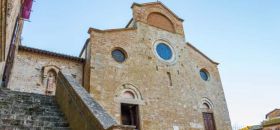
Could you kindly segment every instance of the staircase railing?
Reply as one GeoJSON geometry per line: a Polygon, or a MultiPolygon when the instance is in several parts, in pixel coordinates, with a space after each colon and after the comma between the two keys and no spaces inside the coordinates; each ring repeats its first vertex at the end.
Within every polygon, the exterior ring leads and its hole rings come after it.
{"type": "Polygon", "coordinates": [[[120,125],[103,109],[101,105],[96,102],[84,88],[78,83],[75,80],[72,76],[67,75],[62,72],[59,72],[55,98],[60,108],[65,115],[66,118],[69,123],[71,128],[74,130],[131,130],[135,129],[135,126],[130,126],[120,125]]]}

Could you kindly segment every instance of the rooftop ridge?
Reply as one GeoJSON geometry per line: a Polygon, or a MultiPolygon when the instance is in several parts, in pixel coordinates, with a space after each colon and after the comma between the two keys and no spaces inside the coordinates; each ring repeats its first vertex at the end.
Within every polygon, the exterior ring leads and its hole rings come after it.
{"type": "Polygon", "coordinates": [[[220,63],[216,62],[210,58],[205,54],[198,49],[190,43],[188,42],[185,43],[192,48],[197,52],[207,59],[214,64],[219,65],[219,64],[220,63]]]}
{"type": "Polygon", "coordinates": [[[46,50],[38,49],[39,48],[34,48],[22,45],[19,45],[19,50],[25,51],[29,51],[31,52],[43,54],[57,57],[68,59],[81,62],[84,62],[84,59],[79,57],[69,55],[55,52],[50,51],[46,50]]]}

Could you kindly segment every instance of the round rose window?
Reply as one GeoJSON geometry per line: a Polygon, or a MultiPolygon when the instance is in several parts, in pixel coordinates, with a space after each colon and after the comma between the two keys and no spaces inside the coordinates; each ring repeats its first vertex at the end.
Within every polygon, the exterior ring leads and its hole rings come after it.
{"type": "Polygon", "coordinates": [[[161,59],[166,60],[167,60],[167,61],[172,59],[173,55],[172,49],[168,45],[163,43],[160,43],[156,45],[156,50],[157,54],[161,59]]]}

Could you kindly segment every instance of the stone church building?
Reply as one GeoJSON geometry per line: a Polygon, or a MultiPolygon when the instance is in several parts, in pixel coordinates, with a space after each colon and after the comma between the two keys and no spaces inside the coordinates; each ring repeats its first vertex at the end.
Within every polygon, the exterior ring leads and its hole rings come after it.
{"type": "MultiPolygon", "coordinates": [[[[73,78],[78,85],[83,87],[94,101],[98,103],[107,114],[119,124],[126,126],[134,126],[133,129],[142,130],[231,130],[231,124],[224,93],[218,69],[218,63],[212,60],[192,45],[186,41],[183,25],[183,20],[171,11],[170,9],[160,2],[153,2],[140,4],[134,3],[131,7],[133,16],[125,28],[102,30],[91,28],[88,31],[89,37],[86,41],[80,55],[76,57],[25,46],[20,43],[20,40],[15,40],[15,49],[11,63],[3,62],[3,87],[15,91],[59,97],[56,91],[63,83],[59,77],[60,73],[66,74],[73,78]]],[[[71,119],[65,117],[69,120],[71,128],[71,119]]]]}

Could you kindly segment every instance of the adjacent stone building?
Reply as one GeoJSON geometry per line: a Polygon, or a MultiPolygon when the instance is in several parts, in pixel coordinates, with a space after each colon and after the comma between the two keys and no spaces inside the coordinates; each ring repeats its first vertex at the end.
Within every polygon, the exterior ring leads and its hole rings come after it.
{"type": "Polygon", "coordinates": [[[7,76],[9,75],[11,68],[16,48],[16,44],[20,44],[20,40],[21,32],[23,25],[23,19],[21,19],[21,11],[22,5],[24,1],[22,0],[1,0],[0,5],[1,10],[0,11],[0,29],[1,33],[0,38],[1,45],[0,46],[0,78],[4,80],[4,84],[6,87],[7,76]]]}
{"type": "Polygon", "coordinates": [[[274,109],[273,111],[269,112],[266,116],[266,121],[265,119],[262,123],[263,130],[280,130],[280,109],[274,109]]]}
{"type": "Polygon", "coordinates": [[[100,30],[93,28],[88,29],[89,37],[84,46],[79,57],[75,57],[19,45],[14,60],[13,68],[10,75],[10,79],[7,87],[12,90],[50,95],[54,95],[57,80],[57,75],[59,71],[72,75],[111,116],[115,118],[120,124],[136,126],[136,129],[145,130],[231,130],[230,120],[219,72],[217,67],[218,63],[209,58],[192,45],[186,41],[183,26],[183,20],[160,2],[139,4],[135,3],[132,5],[133,17],[125,28],[104,30],[100,30]]]}

